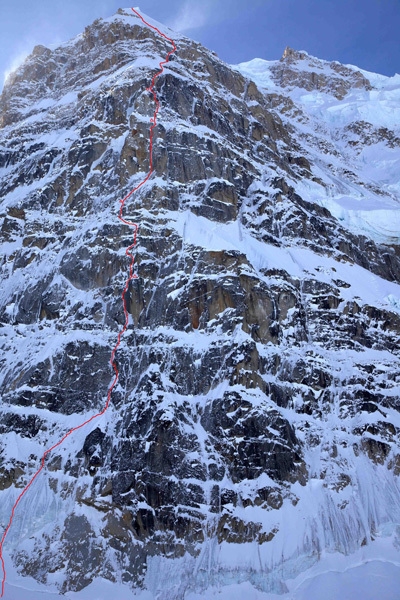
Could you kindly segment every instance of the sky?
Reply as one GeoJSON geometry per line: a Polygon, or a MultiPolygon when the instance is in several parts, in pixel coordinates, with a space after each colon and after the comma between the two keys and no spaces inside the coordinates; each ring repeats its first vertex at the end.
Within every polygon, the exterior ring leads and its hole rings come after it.
{"type": "MultiPolygon", "coordinates": [[[[400,72],[400,0],[133,0],[142,12],[200,42],[217,53],[224,61],[233,64],[257,58],[272,60],[280,58],[286,46],[305,51],[317,57],[356,65],[363,69],[391,76],[400,72]]],[[[126,0],[0,0],[0,90],[8,72],[18,66],[36,44],[51,45],[65,41],[76,35],[97,18],[111,16],[120,7],[127,7],[126,0]]]]}

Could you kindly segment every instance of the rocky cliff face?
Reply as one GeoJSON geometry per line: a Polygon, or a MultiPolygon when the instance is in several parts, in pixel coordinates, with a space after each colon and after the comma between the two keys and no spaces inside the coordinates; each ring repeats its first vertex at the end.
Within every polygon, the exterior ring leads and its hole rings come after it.
{"type": "MultiPolygon", "coordinates": [[[[155,174],[127,204],[127,215],[139,224],[137,276],[127,291],[131,322],[117,355],[120,377],[109,411],[54,452],[18,510],[6,547],[21,573],[65,591],[82,589],[97,577],[152,591],[155,597],[183,598],[187,592],[247,579],[259,590],[285,592],[285,579],[305,569],[325,551],[350,553],[388,531],[400,545],[399,414],[400,255],[395,237],[378,237],[337,218],[323,203],[324,195],[353,186],[388,202],[389,192],[345,162],[334,138],[285,89],[321,90],[339,102],[354,90],[373,91],[373,84],[357,70],[331,62],[332,78],[316,60],[290,50],[270,69],[274,87],[268,91],[197,43],[171,32],[178,50],[156,85],[161,105],[154,149],[155,174]]],[[[117,221],[118,202],[149,169],[148,136],[154,101],[145,88],[170,46],[129,11],[121,10],[111,19],[95,21],[82,35],[52,51],[40,45],[8,81],[0,100],[1,280],[0,294],[1,392],[1,523],[6,522],[14,500],[37,467],[40,455],[67,431],[103,408],[112,373],[108,358],[124,317],[120,297],[128,266],[124,250],[131,242],[131,231],[117,221]]],[[[365,128],[356,121],[340,135],[356,153],[367,145],[365,128]]],[[[400,146],[396,132],[387,128],[387,145],[400,146]]]]}

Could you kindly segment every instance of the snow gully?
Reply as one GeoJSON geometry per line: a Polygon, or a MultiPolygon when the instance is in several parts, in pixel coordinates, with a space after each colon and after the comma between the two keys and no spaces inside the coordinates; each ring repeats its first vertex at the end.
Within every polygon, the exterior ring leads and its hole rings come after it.
{"type": "Polygon", "coordinates": [[[151,124],[149,132],[149,170],[145,178],[120,201],[120,207],[117,218],[123,223],[133,228],[133,243],[126,249],[125,254],[130,258],[129,274],[122,292],[122,300],[125,322],[118,334],[117,341],[111,352],[110,363],[114,371],[114,377],[108,389],[107,398],[103,409],[78,426],[71,429],[54,445],[43,452],[39,467],[17,498],[12,508],[9,520],[0,541],[0,557],[2,572],[2,578],[0,598],[4,596],[6,577],[6,571],[3,553],[3,549],[6,537],[12,525],[16,510],[21,500],[44,468],[47,456],[58,447],[74,432],[84,427],[97,418],[103,415],[108,410],[113,390],[119,378],[119,373],[115,358],[116,353],[121,343],[121,339],[128,328],[129,316],[126,304],[126,295],[130,282],[138,276],[134,272],[134,262],[135,258],[133,252],[137,244],[138,224],[127,220],[123,216],[124,207],[127,200],[149,180],[154,170],[153,165],[153,133],[157,123],[157,117],[160,106],[154,86],[157,77],[163,73],[164,67],[168,62],[170,57],[177,49],[174,41],[163,33],[156,27],[147,22],[136,9],[132,8],[133,13],[147,26],[154,30],[161,36],[172,44],[173,49],[167,53],[165,60],[159,63],[160,70],[153,75],[150,86],[146,89],[154,96],[155,108],[153,116],[150,120],[151,124]]]}

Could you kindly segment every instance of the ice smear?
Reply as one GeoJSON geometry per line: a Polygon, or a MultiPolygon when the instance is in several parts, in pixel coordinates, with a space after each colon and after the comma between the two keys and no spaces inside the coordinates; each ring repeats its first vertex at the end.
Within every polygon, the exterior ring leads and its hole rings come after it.
{"type": "MultiPolygon", "coordinates": [[[[185,600],[204,600],[204,598],[218,600],[300,600],[353,600],[357,598],[364,600],[399,600],[398,583],[400,579],[400,553],[393,547],[391,539],[381,539],[360,550],[356,554],[347,557],[336,553],[322,555],[320,560],[294,579],[287,578],[283,583],[287,590],[282,593],[261,592],[262,580],[267,578],[268,573],[258,573],[258,581],[250,582],[251,574],[244,580],[240,581],[240,568],[225,573],[225,581],[221,577],[221,572],[203,573],[209,577],[209,584],[205,589],[193,590],[189,588],[183,591],[182,581],[174,580],[177,574],[185,571],[182,559],[174,561],[160,561],[154,557],[149,562],[149,570],[147,580],[149,587],[153,589],[153,595],[149,597],[159,600],[163,598],[185,598],[185,600]],[[169,587],[175,583],[176,595],[169,595],[166,589],[162,590],[162,581],[169,574],[169,587]]],[[[279,578],[280,568],[277,566],[275,575],[279,578]]],[[[241,556],[245,558],[246,552],[242,549],[241,556]]],[[[240,554],[240,548],[236,551],[240,554]]]]}
{"type": "MultiPolygon", "coordinates": [[[[154,578],[154,582],[146,581],[153,589],[133,592],[126,586],[98,578],[81,592],[69,592],[64,595],[59,594],[53,589],[38,583],[32,578],[19,576],[6,553],[5,555],[8,578],[5,588],[5,600],[55,600],[60,597],[69,600],[108,600],[113,597],[123,600],[156,600],[182,598],[186,600],[244,600],[321,600],[353,600],[357,598],[364,600],[399,600],[400,564],[400,553],[392,546],[391,539],[378,539],[349,558],[336,553],[322,555],[321,560],[296,578],[285,582],[289,591],[279,594],[263,592],[249,581],[235,582],[235,572],[232,573],[232,581],[207,586],[203,591],[194,591],[188,590],[179,596],[171,595],[171,591],[161,587],[163,576],[169,573],[171,580],[179,571],[176,567],[183,561],[163,559],[160,573],[154,570],[152,563],[155,559],[149,559],[149,576],[154,578]]],[[[176,581],[178,589],[182,582],[176,581]]]]}

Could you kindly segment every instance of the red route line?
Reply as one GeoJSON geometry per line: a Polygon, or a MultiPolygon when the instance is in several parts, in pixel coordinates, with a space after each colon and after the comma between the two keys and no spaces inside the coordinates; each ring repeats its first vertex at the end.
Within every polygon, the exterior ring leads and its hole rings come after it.
{"type": "Polygon", "coordinates": [[[127,330],[129,318],[125,296],[128,290],[130,282],[138,276],[133,273],[134,265],[134,258],[132,251],[136,247],[137,241],[138,224],[128,221],[123,218],[122,214],[126,200],[143,186],[150,178],[153,172],[153,131],[157,124],[157,117],[160,106],[154,86],[156,78],[164,72],[164,65],[168,63],[170,57],[177,49],[174,41],[163,33],[156,27],[147,22],[138,11],[133,8],[131,10],[141,19],[143,23],[155,31],[172,44],[173,48],[166,56],[165,60],[159,63],[160,70],[153,75],[150,86],[145,90],[152,93],[156,107],[153,116],[150,120],[152,124],[149,133],[149,171],[145,178],[120,201],[120,208],[118,214],[118,219],[125,224],[134,228],[133,243],[126,249],[125,253],[130,259],[129,275],[127,279],[121,296],[122,300],[125,319],[124,325],[118,334],[117,341],[111,353],[110,363],[114,371],[114,378],[108,390],[106,403],[102,411],[94,415],[81,424],[71,429],[55,444],[45,451],[41,459],[41,464],[39,468],[19,495],[12,508],[10,518],[0,541],[0,557],[3,576],[2,580],[0,597],[3,598],[6,578],[6,573],[5,564],[3,556],[3,548],[6,537],[11,527],[15,514],[16,509],[21,500],[45,466],[45,462],[47,455],[60,445],[74,432],[84,427],[97,418],[103,415],[107,410],[110,403],[112,392],[119,378],[119,372],[115,360],[115,355],[120,345],[122,336],[127,330]]]}

